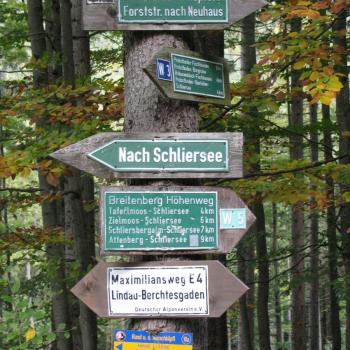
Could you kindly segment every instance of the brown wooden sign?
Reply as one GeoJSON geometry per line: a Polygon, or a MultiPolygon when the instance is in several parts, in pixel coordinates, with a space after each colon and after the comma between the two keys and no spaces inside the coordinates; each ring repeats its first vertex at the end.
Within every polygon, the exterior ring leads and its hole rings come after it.
{"type": "Polygon", "coordinates": [[[165,186],[141,186],[115,187],[102,187],[100,193],[100,216],[101,238],[100,246],[102,255],[151,255],[160,254],[164,255],[193,254],[225,254],[231,251],[254,223],[255,217],[242,200],[231,189],[213,187],[165,186]]]}
{"type": "Polygon", "coordinates": [[[219,317],[249,289],[218,261],[198,261],[174,261],[131,263],[108,263],[100,262],[71,290],[74,295],[83,302],[100,317],[113,318],[124,318],[135,317],[139,318],[162,317],[170,318],[197,317],[219,317]]]}
{"type": "Polygon", "coordinates": [[[167,98],[185,100],[222,105],[230,105],[231,102],[228,65],[225,59],[201,54],[197,52],[187,50],[170,48],[163,48],[155,54],[149,61],[144,69],[146,73],[167,98]]]}
{"type": "Polygon", "coordinates": [[[52,157],[69,165],[98,177],[108,179],[151,178],[155,179],[194,178],[242,178],[243,138],[242,133],[153,133],[127,134],[111,132],[98,134],[66,147],[51,154],[52,157]]]}
{"type": "Polygon", "coordinates": [[[110,30],[161,30],[165,31],[174,30],[222,30],[262,7],[266,4],[263,0],[219,0],[214,2],[203,0],[200,2],[193,0],[180,0],[171,2],[163,0],[150,0],[146,1],[130,0],[83,0],[83,30],[99,30],[103,31],[110,30]],[[217,3],[223,4],[218,9],[212,8],[217,3]],[[163,7],[168,5],[168,9],[163,7]]]}

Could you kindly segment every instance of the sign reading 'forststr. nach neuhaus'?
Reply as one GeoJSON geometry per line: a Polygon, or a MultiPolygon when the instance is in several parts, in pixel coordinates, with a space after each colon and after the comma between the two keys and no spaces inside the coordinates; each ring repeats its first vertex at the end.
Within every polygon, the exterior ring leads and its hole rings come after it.
{"type": "Polygon", "coordinates": [[[135,171],[139,170],[146,171],[166,171],[170,170],[177,171],[228,171],[228,144],[227,140],[161,140],[157,139],[153,140],[127,140],[117,139],[95,150],[89,154],[89,157],[99,162],[116,171],[135,171]]]}
{"type": "Polygon", "coordinates": [[[205,23],[228,23],[228,0],[175,0],[177,1],[161,0],[144,1],[136,0],[118,0],[118,6],[119,10],[118,19],[120,23],[205,23]]]}

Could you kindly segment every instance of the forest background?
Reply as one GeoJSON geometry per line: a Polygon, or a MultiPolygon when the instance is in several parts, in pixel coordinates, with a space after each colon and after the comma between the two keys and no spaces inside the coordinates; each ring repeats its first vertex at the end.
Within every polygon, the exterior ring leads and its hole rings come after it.
{"type": "MultiPolygon", "coordinates": [[[[256,226],[226,258],[227,266],[251,288],[221,319],[208,321],[208,348],[249,350],[254,349],[350,349],[350,125],[348,0],[288,1],[269,1],[265,7],[221,33],[190,32],[189,48],[201,51],[210,38],[222,44],[230,65],[232,106],[220,108],[204,104],[198,105],[202,132],[243,131],[245,138],[245,176],[241,179],[202,183],[230,187],[251,207],[257,218],[256,226]]],[[[124,92],[123,66],[125,33],[119,32],[84,32],[81,28],[81,2],[77,0],[0,0],[0,250],[0,349],[111,349],[111,330],[128,327],[127,321],[98,319],[93,313],[70,294],[69,289],[101,258],[98,254],[98,185],[107,183],[55,162],[48,157],[51,152],[99,132],[123,130],[124,92]]]]}

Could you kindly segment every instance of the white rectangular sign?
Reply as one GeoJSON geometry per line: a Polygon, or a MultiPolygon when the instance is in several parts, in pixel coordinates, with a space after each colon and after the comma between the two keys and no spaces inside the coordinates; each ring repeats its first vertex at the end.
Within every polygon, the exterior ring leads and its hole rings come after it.
{"type": "Polygon", "coordinates": [[[125,315],[159,315],[166,314],[179,315],[183,314],[190,315],[209,315],[208,270],[208,266],[162,266],[160,267],[111,267],[107,269],[107,288],[109,316],[125,315]]]}

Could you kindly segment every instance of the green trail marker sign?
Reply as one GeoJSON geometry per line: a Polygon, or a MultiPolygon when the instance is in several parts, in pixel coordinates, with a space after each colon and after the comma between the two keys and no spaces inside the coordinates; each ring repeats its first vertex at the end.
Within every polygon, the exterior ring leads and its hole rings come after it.
{"type": "Polygon", "coordinates": [[[242,176],[242,169],[243,137],[242,133],[150,133],[134,134],[112,133],[101,133],[64,148],[53,153],[52,157],[95,176],[108,179],[123,178],[156,178],[160,179],[169,178],[238,178],[242,176]]]}
{"type": "Polygon", "coordinates": [[[266,4],[263,0],[165,0],[83,0],[83,29],[88,30],[189,30],[223,30],[266,4]]]}
{"type": "Polygon", "coordinates": [[[201,171],[228,171],[228,141],[224,139],[220,140],[163,140],[159,139],[147,140],[128,140],[115,140],[90,153],[89,157],[99,162],[116,171],[201,171]]]}
{"type": "Polygon", "coordinates": [[[223,105],[230,105],[231,101],[230,92],[228,67],[226,62],[223,58],[202,55],[196,52],[179,49],[169,48],[163,48],[154,55],[147,64],[144,70],[165,96],[174,99],[188,100],[193,101],[223,105]],[[166,75],[169,70],[170,74],[166,75]]]}
{"type": "Polygon", "coordinates": [[[204,23],[221,23],[219,22],[228,23],[228,0],[202,0],[198,1],[188,0],[177,0],[175,1],[163,0],[143,1],[137,0],[118,0],[118,9],[119,7],[118,19],[119,23],[204,23]]]}
{"type": "Polygon", "coordinates": [[[131,263],[108,263],[100,262],[79,282],[72,289],[73,294],[83,302],[100,317],[116,318],[125,317],[136,317],[140,318],[161,317],[177,318],[182,317],[219,317],[249,289],[245,285],[218,261],[200,261],[175,261],[131,263]]]}
{"type": "Polygon", "coordinates": [[[189,253],[198,252],[214,252],[229,251],[247,231],[254,220],[254,216],[234,192],[227,189],[221,189],[206,187],[185,187],[157,188],[151,186],[142,188],[136,187],[102,187],[100,201],[101,243],[101,254],[116,252],[131,254],[159,251],[174,253],[181,251],[189,253]],[[240,216],[236,213],[234,209],[240,210],[240,216]],[[224,213],[220,211],[228,207],[224,213]]]}

